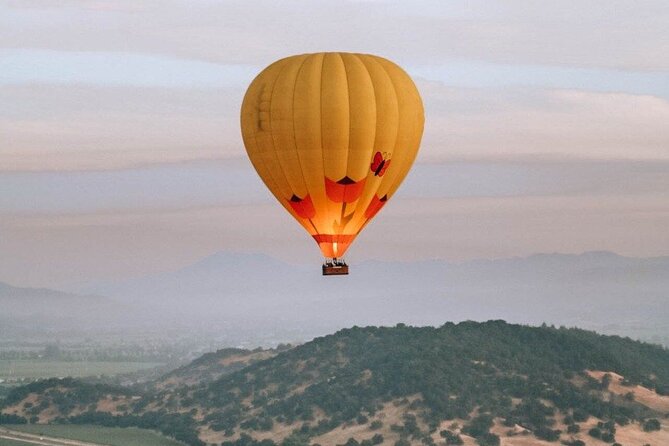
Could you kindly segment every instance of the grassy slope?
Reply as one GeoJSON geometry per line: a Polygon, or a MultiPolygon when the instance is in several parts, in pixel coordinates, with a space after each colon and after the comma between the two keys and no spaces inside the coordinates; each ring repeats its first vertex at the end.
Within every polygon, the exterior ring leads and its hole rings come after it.
{"type": "Polygon", "coordinates": [[[114,362],[98,361],[84,362],[62,361],[36,360],[0,360],[0,379],[33,378],[66,377],[79,377],[103,375],[112,375],[129,373],[152,368],[163,365],[159,363],[143,362],[114,362]]]}
{"type": "Polygon", "coordinates": [[[12,440],[4,439],[0,438],[0,446],[26,446],[30,444],[31,443],[20,442],[12,440]]]}
{"type": "Polygon", "coordinates": [[[41,434],[51,437],[64,438],[104,444],[112,446],[182,446],[182,443],[166,438],[153,431],[134,428],[111,428],[95,426],[75,425],[13,425],[8,427],[13,430],[36,434],[41,434]]]}

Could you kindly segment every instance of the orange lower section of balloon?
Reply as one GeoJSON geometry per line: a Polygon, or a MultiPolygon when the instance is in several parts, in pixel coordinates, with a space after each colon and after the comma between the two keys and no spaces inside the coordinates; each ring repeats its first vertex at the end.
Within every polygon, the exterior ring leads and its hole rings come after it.
{"type": "Polygon", "coordinates": [[[356,236],[354,235],[347,235],[343,234],[339,235],[318,234],[313,236],[314,239],[318,244],[324,256],[328,258],[339,258],[343,256],[356,236]]]}

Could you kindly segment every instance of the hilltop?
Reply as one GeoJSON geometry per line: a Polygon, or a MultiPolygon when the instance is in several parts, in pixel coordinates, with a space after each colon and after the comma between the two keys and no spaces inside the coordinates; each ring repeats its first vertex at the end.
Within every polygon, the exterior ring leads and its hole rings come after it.
{"type": "Polygon", "coordinates": [[[495,320],[483,323],[466,322],[435,327],[352,327],[284,351],[223,350],[200,359],[162,378],[146,389],[115,388],[72,380],[48,380],[16,389],[9,395],[3,410],[4,416],[35,417],[32,421],[151,427],[193,445],[348,444],[437,444],[494,445],[504,438],[504,445],[599,445],[616,440],[625,446],[650,444],[656,446],[669,443],[669,350],[616,336],[604,336],[578,329],[519,326],[495,320]]]}
{"type": "Polygon", "coordinates": [[[277,349],[264,349],[260,348],[252,350],[236,348],[226,348],[205,354],[188,364],[171,371],[152,384],[157,389],[177,388],[185,386],[201,385],[212,382],[221,377],[242,369],[258,361],[274,357],[280,351],[289,347],[281,346],[277,349]]]}

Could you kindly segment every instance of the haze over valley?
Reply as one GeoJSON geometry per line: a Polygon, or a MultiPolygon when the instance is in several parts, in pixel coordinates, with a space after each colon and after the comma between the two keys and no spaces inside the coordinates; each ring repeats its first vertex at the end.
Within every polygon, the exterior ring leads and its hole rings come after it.
{"type": "Polygon", "coordinates": [[[0,289],[0,300],[5,310],[0,317],[5,336],[41,339],[92,338],[131,339],[138,336],[161,337],[161,332],[170,336],[196,336],[207,345],[225,340],[228,345],[271,346],[281,342],[300,342],[352,325],[393,325],[399,322],[415,325],[439,325],[446,321],[502,319],[518,323],[575,326],[669,345],[669,307],[666,302],[669,285],[669,257],[639,259],[620,256],[609,252],[589,252],[578,255],[540,254],[522,258],[480,260],[458,263],[444,261],[394,262],[367,261],[352,265],[351,276],[344,278],[319,276],[317,267],[288,264],[265,255],[221,252],[179,269],[125,280],[80,284],[67,291],[15,288],[5,285],[0,289]]]}

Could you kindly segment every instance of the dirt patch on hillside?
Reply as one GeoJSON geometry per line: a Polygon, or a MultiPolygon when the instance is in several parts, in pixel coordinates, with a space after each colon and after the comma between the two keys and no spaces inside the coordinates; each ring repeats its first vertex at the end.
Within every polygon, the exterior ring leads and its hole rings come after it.
{"type": "Polygon", "coordinates": [[[264,351],[249,353],[251,354],[237,354],[229,356],[218,361],[219,364],[223,366],[229,366],[234,364],[241,363],[247,365],[252,361],[258,361],[271,358],[271,357],[276,356],[276,353],[272,351],[268,351],[264,350],[264,351]]]}
{"type": "MultiPolygon", "coordinates": [[[[628,386],[621,385],[624,377],[618,374],[612,372],[596,371],[586,371],[590,376],[600,381],[604,375],[608,373],[611,377],[611,383],[609,384],[608,391],[617,395],[623,396],[631,392],[634,396],[634,400],[650,409],[665,413],[669,412],[669,396],[658,395],[655,391],[640,385],[628,386]]],[[[669,442],[665,444],[669,445],[669,442]]]]}
{"type": "Polygon", "coordinates": [[[362,424],[352,423],[340,426],[333,430],[317,437],[312,438],[311,443],[317,443],[323,446],[333,446],[339,444],[344,444],[349,438],[353,437],[359,441],[371,438],[376,434],[381,434],[384,439],[382,445],[393,445],[400,437],[397,432],[392,431],[391,427],[393,424],[401,426],[404,422],[404,415],[410,412],[407,406],[420,396],[414,396],[408,399],[408,403],[403,404],[398,401],[390,402],[384,404],[381,410],[377,411],[373,417],[369,417],[368,423],[362,424]],[[375,421],[381,421],[382,427],[374,430],[370,428],[370,424],[375,421]]]}
{"type": "MultiPolygon", "coordinates": [[[[642,446],[648,444],[655,446],[660,446],[669,445],[669,423],[665,420],[661,420],[661,430],[654,432],[645,432],[639,423],[631,423],[625,426],[616,425],[616,429],[615,438],[617,442],[625,446],[642,446]]],[[[581,428],[581,432],[573,437],[585,442],[587,446],[602,446],[611,444],[594,438],[588,435],[588,431],[597,425],[600,420],[595,418],[591,418],[586,422],[580,424],[581,428]]],[[[568,438],[571,436],[563,436],[563,438],[568,438]]]]}

